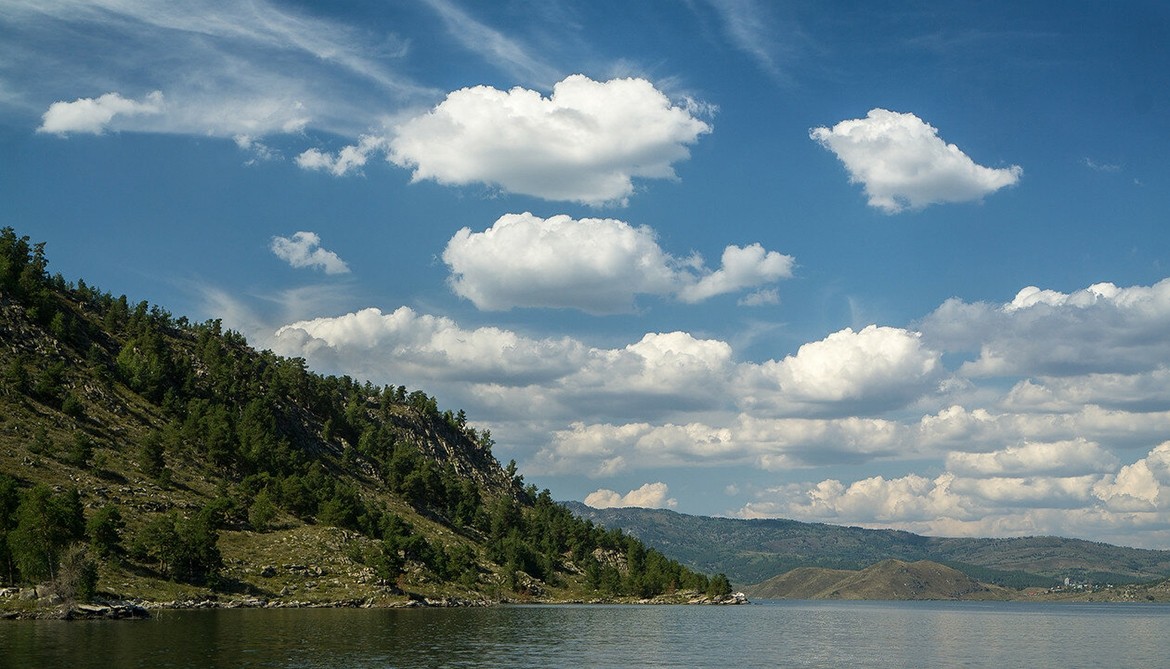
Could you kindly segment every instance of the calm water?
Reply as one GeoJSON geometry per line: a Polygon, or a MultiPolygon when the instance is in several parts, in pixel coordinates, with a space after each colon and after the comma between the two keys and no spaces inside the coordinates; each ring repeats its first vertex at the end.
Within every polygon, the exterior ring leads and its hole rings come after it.
{"type": "Polygon", "coordinates": [[[1054,605],[1019,603],[914,603],[768,602],[741,607],[665,606],[530,606],[483,609],[419,610],[237,610],[162,612],[150,621],[80,622],[0,622],[0,666],[39,668],[333,667],[342,668],[428,667],[1021,667],[1170,667],[1170,605],[1054,605]]]}

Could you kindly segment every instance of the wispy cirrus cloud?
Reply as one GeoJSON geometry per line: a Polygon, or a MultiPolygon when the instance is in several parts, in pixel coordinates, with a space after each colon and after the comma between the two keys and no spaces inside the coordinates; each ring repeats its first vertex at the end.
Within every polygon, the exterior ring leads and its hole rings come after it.
{"type": "Polygon", "coordinates": [[[478,20],[449,0],[426,0],[428,5],[439,15],[451,35],[465,48],[478,54],[487,61],[493,63],[519,81],[540,86],[547,86],[560,79],[563,74],[533,54],[531,49],[514,37],[505,34],[478,20]]]}
{"type": "Polygon", "coordinates": [[[735,47],[753,59],[760,68],[775,80],[787,83],[793,79],[786,69],[796,50],[794,42],[803,41],[796,25],[780,26],[769,11],[776,8],[776,3],[762,3],[755,0],[712,0],[707,4],[719,14],[724,32],[735,47]]]}
{"type": "Polygon", "coordinates": [[[0,15],[0,27],[12,38],[0,46],[0,83],[25,107],[46,109],[42,131],[59,134],[113,130],[259,138],[269,134],[299,133],[307,127],[352,136],[377,125],[385,110],[432,97],[438,92],[399,73],[395,64],[410,51],[408,40],[371,32],[272,2],[155,4],[108,0],[39,3],[13,0],[0,15]]]}

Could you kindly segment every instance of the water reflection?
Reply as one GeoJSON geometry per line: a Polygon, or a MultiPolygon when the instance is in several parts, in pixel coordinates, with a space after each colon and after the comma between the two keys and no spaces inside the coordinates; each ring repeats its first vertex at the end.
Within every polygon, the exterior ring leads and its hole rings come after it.
{"type": "Polygon", "coordinates": [[[1084,667],[1161,666],[1170,652],[1167,634],[1170,606],[905,603],[779,602],[745,607],[571,606],[441,610],[246,610],[163,612],[151,621],[81,622],[12,622],[0,624],[0,666],[93,668],[282,667],[309,668],[510,667],[738,666],[743,667],[1084,667]]]}

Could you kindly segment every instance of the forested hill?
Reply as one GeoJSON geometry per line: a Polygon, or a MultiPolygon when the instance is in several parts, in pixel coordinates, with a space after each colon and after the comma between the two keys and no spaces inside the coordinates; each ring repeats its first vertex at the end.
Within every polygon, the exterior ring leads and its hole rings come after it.
{"type": "Polygon", "coordinates": [[[442,410],[426,392],[313,373],[301,361],[251,349],[243,337],[213,321],[195,323],[144,302],[135,302],[49,272],[44,247],[7,228],[0,230],[0,607],[33,606],[16,602],[19,588],[58,599],[230,600],[236,602],[393,604],[425,598],[454,600],[640,598],[669,594],[726,593],[727,579],[695,573],[619,531],[601,528],[574,516],[493,456],[491,435],[470,425],[462,411],[442,410]]]}
{"type": "Polygon", "coordinates": [[[867,529],[775,519],[749,520],[692,516],[661,509],[593,509],[577,502],[566,505],[580,516],[607,527],[620,528],[693,568],[725,572],[737,585],[755,584],[804,566],[858,571],[889,558],[907,561],[930,560],[952,566],[978,581],[1016,588],[1054,585],[1068,578],[1073,581],[1117,584],[1164,579],[1170,575],[1170,551],[1119,547],[1101,543],[1055,537],[1027,537],[1002,539],[928,537],[902,531],[867,529]]]}

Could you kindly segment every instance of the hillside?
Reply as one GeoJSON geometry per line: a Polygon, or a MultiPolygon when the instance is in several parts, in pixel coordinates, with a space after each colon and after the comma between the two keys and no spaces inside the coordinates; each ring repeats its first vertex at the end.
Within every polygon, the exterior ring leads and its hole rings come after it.
{"type": "Polygon", "coordinates": [[[578,519],[493,456],[491,435],[472,426],[463,411],[442,410],[426,392],[310,373],[302,361],[251,349],[243,337],[213,321],[194,323],[144,302],[136,303],[48,273],[44,248],[6,228],[0,237],[0,608],[31,608],[37,603],[83,599],[226,602],[250,605],[398,605],[420,601],[479,602],[506,600],[635,599],[667,595],[683,599],[727,593],[727,579],[698,574],[628,536],[578,519]]]}
{"type": "Polygon", "coordinates": [[[890,558],[910,562],[929,560],[951,566],[982,582],[1017,588],[1029,586],[1048,587],[1069,578],[1075,581],[1122,584],[1163,579],[1170,575],[1170,551],[1136,549],[1080,540],[1051,537],[1031,537],[1000,539],[927,537],[895,530],[875,530],[774,519],[748,520],[691,516],[667,510],[630,508],[598,510],[575,502],[566,505],[580,516],[607,527],[620,528],[695,569],[724,572],[735,584],[757,583],[801,567],[858,570],[890,558]]]}
{"type": "Polygon", "coordinates": [[[1009,599],[1014,591],[982,584],[955,569],[925,560],[910,563],[890,558],[859,571],[836,570],[807,567],[797,569],[745,589],[746,595],[758,599],[834,599],[857,600],[972,600],[1009,599]]]}

